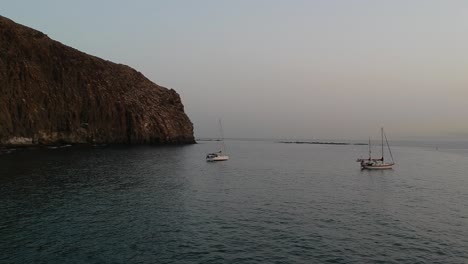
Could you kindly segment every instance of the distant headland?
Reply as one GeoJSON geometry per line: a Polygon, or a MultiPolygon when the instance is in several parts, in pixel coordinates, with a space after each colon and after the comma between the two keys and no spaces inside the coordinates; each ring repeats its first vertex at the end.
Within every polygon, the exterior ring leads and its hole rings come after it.
{"type": "Polygon", "coordinates": [[[127,144],[132,143],[177,144],[194,143],[193,125],[184,111],[184,107],[177,92],[160,86],[150,81],[139,72],[125,65],[113,63],[84,53],[53,40],[43,33],[16,23],[0,15],[0,146],[62,145],[69,144],[112,144],[116,143],[127,144]]]}

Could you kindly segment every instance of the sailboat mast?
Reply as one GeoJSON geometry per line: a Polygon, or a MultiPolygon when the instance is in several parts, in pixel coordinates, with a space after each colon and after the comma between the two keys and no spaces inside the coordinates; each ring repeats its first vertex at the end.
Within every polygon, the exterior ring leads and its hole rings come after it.
{"type": "Polygon", "coordinates": [[[371,160],[371,140],[369,136],[369,144],[368,142],[369,150],[369,160],[371,160]]]}
{"type": "Polygon", "coordinates": [[[384,143],[383,138],[384,136],[383,131],[383,127],[381,127],[381,139],[382,155],[382,163],[384,160],[384,143]]]}
{"type": "Polygon", "coordinates": [[[226,152],[225,148],[224,139],[224,135],[222,125],[221,119],[217,120],[219,121],[220,130],[221,142],[221,149],[222,153],[225,153],[226,152]]]}

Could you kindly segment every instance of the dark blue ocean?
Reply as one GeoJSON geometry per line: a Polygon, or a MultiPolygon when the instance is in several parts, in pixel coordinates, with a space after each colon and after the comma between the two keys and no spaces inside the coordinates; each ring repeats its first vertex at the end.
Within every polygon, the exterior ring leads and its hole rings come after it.
{"type": "Polygon", "coordinates": [[[367,146],[337,145],[284,144],[271,141],[248,141],[232,140],[226,142],[230,158],[228,162],[208,163],[203,159],[208,152],[216,151],[218,142],[201,142],[195,145],[171,147],[140,146],[130,147],[74,147],[54,149],[20,150],[0,156],[0,263],[290,263],[468,263],[468,143],[411,144],[403,142],[393,145],[392,150],[397,166],[391,171],[361,171],[354,159],[367,154],[367,146]]]}

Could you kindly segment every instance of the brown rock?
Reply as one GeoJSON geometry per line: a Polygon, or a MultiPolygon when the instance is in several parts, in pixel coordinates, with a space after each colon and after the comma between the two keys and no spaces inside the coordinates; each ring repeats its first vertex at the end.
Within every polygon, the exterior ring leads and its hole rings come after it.
{"type": "Polygon", "coordinates": [[[115,143],[194,143],[193,126],[184,111],[184,107],[177,92],[154,84],[139,72],[127,66],[107,61],[84,53],[55,41],[38,31],[18,24],[0,15],[0,145],[82,143],[98,144],[115,143]]]}

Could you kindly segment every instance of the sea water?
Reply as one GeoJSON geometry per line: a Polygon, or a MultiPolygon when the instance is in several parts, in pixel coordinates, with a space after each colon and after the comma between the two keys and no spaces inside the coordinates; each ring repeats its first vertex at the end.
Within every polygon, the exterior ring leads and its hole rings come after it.
{"type": "Polygon", "coordinates": [[[441,143],[436,146],[399,143],[391,149],[396,163],[394,170],[378,171],[362,171],[355,159],[367,155],[367,146],[337,145],[285,144],[270,141],[247,141],[233,140],[226,143],[230,161],[211,163],[205,161],[205,154],[218,150],[218,142],[201,142],[195,145],[167,147],[144,146],[126,147],[74,147],[59,149],[21,150],[0,157],[0,263],[468,263],[468,150],[463,148],[451,149],[441,143]]]}

